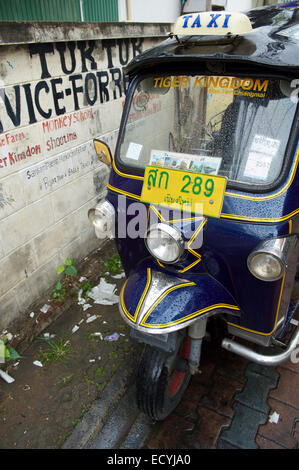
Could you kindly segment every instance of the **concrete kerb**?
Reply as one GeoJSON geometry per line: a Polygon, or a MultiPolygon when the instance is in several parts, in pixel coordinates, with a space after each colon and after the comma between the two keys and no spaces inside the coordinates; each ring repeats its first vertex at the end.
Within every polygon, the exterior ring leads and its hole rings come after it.
{"type": "Polygon", "coordinates": [[[136,373],[136,359],[133,352],[126,358],[125,368],[120,365],[110,381],[102,392],[100,397],[94,401],[89,410],[84,416],[82,420],[77,424],[69,438],[63,444],[62,449],[84,449],[89,447],[97,435],[101,430],[103,428],[109,417],[127,391],[130,385],[134,382],[136,373]]]}

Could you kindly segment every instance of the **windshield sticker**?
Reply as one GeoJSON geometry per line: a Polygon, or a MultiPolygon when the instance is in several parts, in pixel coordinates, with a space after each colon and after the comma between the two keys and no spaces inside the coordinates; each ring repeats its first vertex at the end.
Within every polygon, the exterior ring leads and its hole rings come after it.
{"type": "Polygon", "coordinates": [[[253,178],[263,180],[267,180],[268,175],[272,160],[272,156],[266,156],[259,153],[253,152],[249,152],[249,156],[247,162],[244,172],[245,177],[253,178]]]}
{"type": "Polygon", "coordinates": [[[278,35],[289,37],[294,39],[299,40],[299,25],[295,25],[291,27],[279,32],[278,35]]]}
{"type": "Polygon", "coordinates": [[[130,143],[126,154],[126,158],[128,159],[137,160],[135,161],[139,160],[139,158],[142,148],[142,146],[143,145],[131,142],[130,143]]]}
{"type": "Polygon", "coordinates": [[[269,155],[274,156],[277,154],[280,144],[280,140],[270,138],[265,136],[259,135],[255,135],[251,146],[251,150],[256,152],[260,152],[260,153],[269,155]]]}
{"type": "Polygon", "coordinates": [[[163,88],[176,87],[186,87],[190,85],[196,88],[208,88],[209,93],[214,93],[231,94],[252,97],[257,97],[264,98],[268,88],[269,80],[247,78],[243,79],[235,77],[203,76],[197,76],[192,78],[188,76],[184,77],[160,77],[154,78],[154,88],[158,88],[165,87],[163,88]]]}
{"type": "Polygon", "coordinates": [[[156,150],[152,150],[151,153],[150,165],[173,169],[186,170],[195,172],[199,173],[215,175],[218,173],[222,158],[216,157],[212,157],[204,155],[203,156],[199,156],[188,154],[178,153],[156,150]]]}

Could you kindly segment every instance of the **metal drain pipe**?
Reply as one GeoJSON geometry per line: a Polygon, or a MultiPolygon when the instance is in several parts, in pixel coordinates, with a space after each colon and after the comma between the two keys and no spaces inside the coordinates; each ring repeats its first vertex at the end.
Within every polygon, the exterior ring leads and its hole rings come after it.
{"type": "Polygon", "coordinates": [[[292,352],[295,350],[297,345],[299,349],[299,326],[297,326],[285,350],[281,353],[270,355],[261,354],[256,352],[251,349],[236,342],[227,338],[222,341],[222,347],[227,350],[237,354],[245,358],[262,365],[271,366],[276,366],[288,360],[292,352]]]}

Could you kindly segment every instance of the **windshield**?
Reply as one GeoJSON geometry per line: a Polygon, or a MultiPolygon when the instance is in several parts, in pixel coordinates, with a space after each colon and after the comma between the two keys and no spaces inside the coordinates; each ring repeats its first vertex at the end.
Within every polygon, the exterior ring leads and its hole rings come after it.
{"type": "Polygon", "coordinates": [[[279,176],[297,105],[291,99],[292,90],[288,82],[275,79],[223,77],[215,76],[153,76],[141,80],[135,88],[125,128],[119,148],[118,157],[124,165],[137,168],[144,168],[149,165],[224,176],[231,181],[252,184],[270,184],[279,176]]]}

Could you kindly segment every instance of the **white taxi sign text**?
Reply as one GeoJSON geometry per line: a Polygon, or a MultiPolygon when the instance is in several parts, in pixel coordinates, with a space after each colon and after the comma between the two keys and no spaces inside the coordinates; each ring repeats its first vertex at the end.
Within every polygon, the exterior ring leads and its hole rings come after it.
{"type": "Polygon", "coordinates": [[[231,34],[235,35],[246,34],[252,32],[252,27],[249,19],[245,14],[237,12],[231,12],[225,11],[221,12],[213,11],[208,12],[203,12],[183,15],[178,18],[175,23],[173,33],[175,35],[224,35],[231,34]]]}

